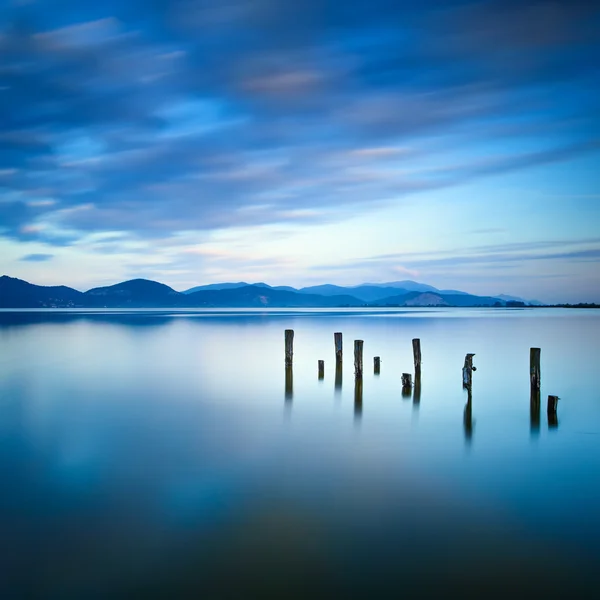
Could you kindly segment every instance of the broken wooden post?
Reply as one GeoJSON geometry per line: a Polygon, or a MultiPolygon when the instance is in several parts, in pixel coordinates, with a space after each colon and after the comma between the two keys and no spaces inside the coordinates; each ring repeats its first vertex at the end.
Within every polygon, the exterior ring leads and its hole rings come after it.
{"type": "Polygon", "coordinates": [[[463,388],[468,390],[472,390],[472,372],[476,370],[476,367],[473,366],[473,359],[474,353],[468,353],[465,358],[464,365],[462,370],[463,378],[463,388]]]}
{"type": "Polygon", "coordinates": [[[318,379],[321,380],[324,378],[324,360],[318,360],[318,379]]]}
{"type": "Polygon", "coordinates": [[[541,348],[530,348],[530,381],[532,390],[540,390],[541,384],[540,361],[541,348]]]}
{"type": "Polygon", "coordinates": [[[362,378],[363,372],[363,340],[354,340],[354,354],[355,376],[358,378],[362,378]]]}
{"type": "Polygon", "coordinates": [[[293,362],[293,345],[294,331],[288,328],[285,332],[285,363],[286,367],[291,367],[293,362]]]}
{"type": "Polygon", "coordinates": [[[411,396],[412,392],[412,375],[409,373],[403,373],[401,381],[402,381],[402,397],[406,398],[411,396]]]}
{"type": "Polygon", "coordinates": [[[415,385],[420,382],[421,374],[421,356],[420,339],[412,339],[413,353],[415,374],[415,385]]]}
{"type": "Polygon", "coordinates": [[[341,332],[337,332],[335,333],[334,334],[334,342],[335,348],[336,362],[342,362],[342,355],[343,357],[342,348],[342,334],[341,332]]]}
{"type": "Polygon", "coordinates": [[[286,402],[291,402],[293,395],[293,370],[291,366],[286,366],[285,371],[285,398],[286,402]]]}
{"type": "Polygon", "coordinates": [[[360,418],[362,414],[363,398],[363,382],[362,377],[355,377],[354,402],[354,410],[355,418],[360,418]]]}
{"type": "Polygon", "coordinates": [[[374,374],[379,375],[380,373],[380,357],[376,356],[378,357],[374,357],[374,374]]]}
{"type": "Polygon", "coordinates": [[[548,414],[552,414],[550,413],[556,414],[559,397],[554,395],[549,395],[548,397],[547,410],[548,414]]]}

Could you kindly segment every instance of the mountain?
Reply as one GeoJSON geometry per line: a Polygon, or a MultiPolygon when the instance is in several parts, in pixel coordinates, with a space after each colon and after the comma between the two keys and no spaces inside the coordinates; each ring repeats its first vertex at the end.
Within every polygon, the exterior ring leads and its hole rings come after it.
{"type": "Polygon", "coordinates": [[[349,295],[324,296],[313,294],[301,294],[297,292],[282,290],[256,285],[250,285],[242,287],[231,288],[224,290],[202,290],[186,295],[190,306],[203,307],[321,307],[360,306],[364,304],[361,300],[349,295]]]}
{"type": "Polygon", "coordinates": [[[166,285],[146,279],[134,279],[111,286],[94,288],[84,293],[86,306],[95,307],[134,307],[138,308],[151,307],[162,307],[185,306],[186,295],[176,291],[166,285]]]}
{"type": "Polygon", "coordinates": [[[220,283],[203,285],[194,287],[184,291],[185,292],[181,292],[185,294],[190,294],[194,293],[198,291],[209,290],[213,290],[232,289],[246,286],[251,284],[244,282],[238,282],[236,283],[220,283]]]}
{"type": "Polygon", "coordinates": [[[435,287],[425,284],[417,282],[410,280],[405,280],[401,281],[381,283],[365,283],[358,287],[368,286],[373,287],[397,288],[409,291],[413,291],[426,292],[430,291],[435,292],[439,291],[435,287]]]}
{"type": "Polygon", "coordinates": [[[78,307],[83,305],[84,299],[84,294],[72,288],[64,286],[43,286],[35,285],[20,279],[14,278],[5,275],[0,278],[0,308],[12,308],[16,307],[23,308],[72,307],[78,307]]]}
{"type": "Polygon", "coordinates": [[[415,291],[385,298],[374,304],[384,306],[445,306],[464,307],[487,306],[501,306],[505,304],[496,298],[484,296],[477,296],[464,293],[458,294],[450,294],[427,292],[422,293],[415,291]]]}

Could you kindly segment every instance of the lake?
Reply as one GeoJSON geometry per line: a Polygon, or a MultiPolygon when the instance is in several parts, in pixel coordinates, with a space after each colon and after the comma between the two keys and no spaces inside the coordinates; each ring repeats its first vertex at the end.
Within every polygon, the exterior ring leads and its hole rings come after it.
{"type": "Polygon", "coordinates": [[[525,592],[527,598],[596,595],[600,556],[600,311],[567,309],[414,309],[363,310],[62,311],[0,312],[0,598],[182,598],[427,597],[503,597],[525,592]],[[413,371],[411,339],[420,337],[423,357],[421,393],[402,394],[401,373],[413,371]],[[541,412],[530,410],[529,347],[541,347],[541,412]],[[472,400],[468,406],[460,369],[467,353],[475,353],[472,400]],[[354,382],[353,340],[364,339],[364,375],[360,388],[354,382]],[[293,377],[284,369],[284,329],[295,330],[293,377]],[[344,369],[336,376],[333,333],[344,335],[344,369]],[[558,423],[547,420],[547,395],[559,395],[558,423]],[[373,374],[373,356],[381,356],[381,373],[373,374]],[[317,377],[317,359],[325,360],[324,379],[317,377]]]}

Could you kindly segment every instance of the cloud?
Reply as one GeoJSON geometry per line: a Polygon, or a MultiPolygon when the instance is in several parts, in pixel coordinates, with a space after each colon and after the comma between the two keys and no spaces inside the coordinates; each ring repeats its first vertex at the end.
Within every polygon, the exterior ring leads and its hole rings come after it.
{"type": "Polygon", "coordinates": [[[24,256],[20,258],[21,261],[32,262],[45,262],[50,260],[55,256],[52,254],[35,253],[29,254],[24,256]]]}
{"type": "Polygon", "coordinates": [[[355,0],[348,3],[307,1],[297,11],[276,0],[231,0],[223,4],[202,0],[108,2],[86,7],[73,0],[63,0],[58,11],[52,2],[42,0],[25,5],[9,4],[4,8],[0,37],[0,235],[21,241],[40,241],[52,245],[71,244],[95,232],[118,231],[146,239],[187,230],[207,231],[273,223],[307,225],[339,219],[379,203],[399,202],[405,195],[459,185],[474,179],[569,159],[599,150],[600,129],[597,118],[600,78],[594,61],[599,43],[592,30],[599,8],[591,2],[489,1],[474,3],[435,0],[419,3],[355,0]],[[516,143],[499,151],[498,140],[508,136],[516,143]],[[448,155],[462,156],[460,164],[448,164],[448,155]]]}

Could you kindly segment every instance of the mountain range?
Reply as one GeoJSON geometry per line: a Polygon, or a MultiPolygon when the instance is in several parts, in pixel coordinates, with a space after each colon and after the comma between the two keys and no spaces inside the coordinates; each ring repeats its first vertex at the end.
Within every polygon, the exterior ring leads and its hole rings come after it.
{"type": "Polygon", "coordinates": [[[64,286],[39,286],[7,275],[0,277],[0,308],[203,308],[286,307],[290,308],[311,307],[411,306],[455,306],[462,307],[485,306],[522,306],[542,303],[529,302],[513,296],[479,296],[456,290],[441,290],[429,285],[412,281],[391,282],[380,284],[371,283],[350,287],[345,287],[328,284],[297,289],[289,286],[271,286],[265,283],[250,284],[245,282],[213,284],[191,288],[183,292],[179,292],[164,284],[146,279],[134,279],[109,286],[93,288],[85,292],[64,286]]]}

